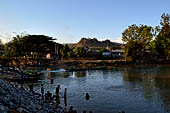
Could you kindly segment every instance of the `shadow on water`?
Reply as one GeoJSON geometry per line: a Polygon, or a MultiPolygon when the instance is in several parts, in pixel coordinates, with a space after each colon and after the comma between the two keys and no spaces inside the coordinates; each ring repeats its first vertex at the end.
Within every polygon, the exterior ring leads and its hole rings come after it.
{"type": "Polygon", "coordinates": [[[134,87],[135,86],[138,86],[138,84],[142,85],[142,89],[141,89],[146,100],[146,101],[150,102],[154,100],[156,98],[158,101],[159,99],[162,101],[162,105],[164,109],[165,112],[170,112],[170,67],[168,66],[159,66],[155,67],[129,67],[124,69],[123,77],[123,81],[126,82],[132,83],[134,87]]]}

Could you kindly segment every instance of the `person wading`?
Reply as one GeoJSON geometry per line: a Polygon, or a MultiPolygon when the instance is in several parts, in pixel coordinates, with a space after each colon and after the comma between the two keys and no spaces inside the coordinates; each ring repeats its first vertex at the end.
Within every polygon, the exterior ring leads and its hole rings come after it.
{"type": "Polygon", "coordinates": [[[44,98],[44,88],[42,83],[41,85],[41,90],[42,98],[44,98]]]}
{"type": "Polygon", "coordinates": [[[66,93],[67,89],[68,88],[65,88],[64,93],[64,102],[65,108],[67,105],[67,91],[66,93]]]}

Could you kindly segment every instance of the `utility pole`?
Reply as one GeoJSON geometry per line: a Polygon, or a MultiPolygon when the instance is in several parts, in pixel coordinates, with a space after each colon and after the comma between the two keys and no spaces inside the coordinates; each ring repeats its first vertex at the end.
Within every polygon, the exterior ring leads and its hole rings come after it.
{"type": "Polygon", "coordinates": [[[58,51],[58,43],[57,46],[57,56],[59,52],[58,51]]]}
{"type": "Polygon", "coordinates": [[[55,56],[56,54],[56,43],[55,45],[55,56]]]}
{"type": "Polygon", "coordinates": [[[55,44],[55,55],[56,59],[59,59],[59,55],[57,54],[59,54],[58,49],[58,44],[55,44]]]}
{"type": "Polygon", "coordinates": [[[59,52],[58,51],[58,44],[55,44],[55,53],[57,56],[59,52]]]}

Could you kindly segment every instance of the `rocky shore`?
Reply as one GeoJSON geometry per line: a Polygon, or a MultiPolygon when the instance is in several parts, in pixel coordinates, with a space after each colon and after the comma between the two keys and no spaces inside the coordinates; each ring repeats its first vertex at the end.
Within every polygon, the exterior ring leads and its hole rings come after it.
{"type": "Polygon", "coordinates": [[[30,92],[21,88],[15,87],[14,85],[7,82],[3,80],[0,80],[0,113],[64,113],[64,109],[56,104],[57,103],[52,102],[52,103],[47,102],[45,99],[41,99],[41,98],[40,94],[34,92],[30,92]]]}

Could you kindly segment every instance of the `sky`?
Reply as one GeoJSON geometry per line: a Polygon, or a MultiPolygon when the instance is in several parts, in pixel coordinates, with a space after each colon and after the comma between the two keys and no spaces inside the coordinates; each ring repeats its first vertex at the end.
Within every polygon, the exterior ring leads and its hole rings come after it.
{"type": "Polygon", "coordinates": [[[96,38],[99,40],[109,39],[116,42],[121,42],[121,33],[129,26],[133,24],[138,24],[136,25],[143,24],[153,26],[159,25],[161,16],[164,12],[166,13],[170,13],[170,0],[0,0],[0,39],[2,39],[4,43],[10,40],[4,37],[10,38],[15,35],[20,35],[21,33],[30,34],[38,34],[50,36],[57,39],[56,42],[63,43],[75,43],[79,41],[82,37],[91,38],[96,38]]]}

